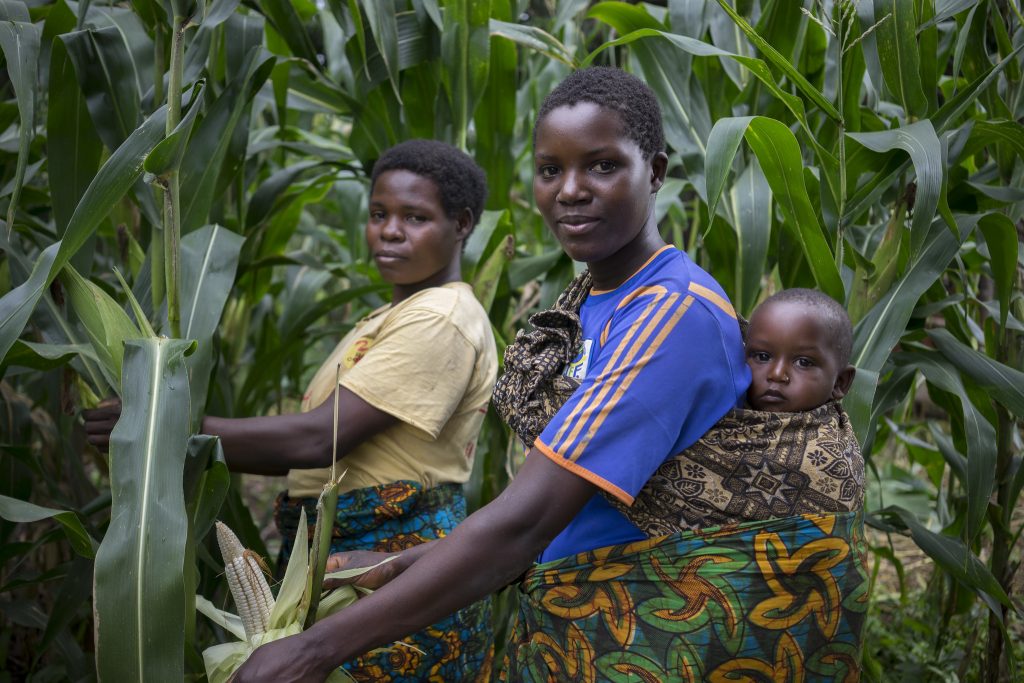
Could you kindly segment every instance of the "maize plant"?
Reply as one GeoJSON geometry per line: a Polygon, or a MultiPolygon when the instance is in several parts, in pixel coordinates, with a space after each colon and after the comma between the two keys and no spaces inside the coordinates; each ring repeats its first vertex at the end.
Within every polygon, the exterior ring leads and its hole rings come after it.
{"type": "MultiPolygon", "coordinates": [[[[542,99],[571,69],[591,64],[616,65],[642,76],[660,97],[670,169],[654,208],[664,236],[717,278],[742,315],[779,287],[817,286],[846,304],[855,325],[856,385],[845,402],[873,472],[867,505],[876,575],[897,574],[893,596],[874,589],[863,662],[866,680],[941,678],[993,682],[1019,674],[1024,472],[1024,13],[1021,0],[680,0],[632,3],[585,0],[131,0],[0,0],[0,642],[11,677],[120,681],[203,679],[203,652],[221,633],[195,618],[196,595],[223,596],[221,568],[211,557],[213,520],[224,519],[253,552],[267,553],[215,439],[195,435],[204,414],[240,417],[295,410],[310,375],[354,320],[387,301],[363,240],[368,170],[384,148],[411,137],[438,138],[469,150],[489,174],[488,211],[466,245],[463,273],[489,312],[500,350],[532,312],[551,303],[577,267],[562,254],[532,205],[531,125],[542,99]],[[108,458],[84,449],[75,408],[119,394],[125,409],[108,458]],[[928,580],[915,590],[906,579],[897,536],[923,552],[928,580]]],[[[496,497],[516,467],[516,442],[492,412],[486,417],[467,494],[474,507],[496,497]]],[[[321,564],[297,552],[304,569],[277,597],[268,628],[302,628],[323,609],[309,567],[321,564]]],[[[238,621],[239,651],[251,647],[238,621]]]]}

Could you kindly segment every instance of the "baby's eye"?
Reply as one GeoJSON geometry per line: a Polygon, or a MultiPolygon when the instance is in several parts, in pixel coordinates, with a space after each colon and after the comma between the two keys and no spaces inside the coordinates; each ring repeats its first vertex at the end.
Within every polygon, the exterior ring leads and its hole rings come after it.
{"type": "Polygon", "coordinates": [[[815,365],[811,359],[802,357],[795,360],[798,367],[805,368],[809,368],[815,365]]]}
{"type": "Polygon", "coordinates": [[[384,216],[384,212],[379,210],[374,210],[369,212],[369,216],[371,220],[378,221],[383,220],[384,216]]]}
{"type": "Polygon", "coordinates": [[[417,224],[425,223],[428,220],[425,216],[413,214],[414,215],[409,215],[407,219],[410,223],[417,224]]]}
{"type": "Polygon", "coordinates": [[[593,169],[600,173],[609,173],[613,171],[617,166],[613,161],[602,160],[593,165],[593,169]]]}
{"type": "Polygon", "coordinates": [[[767,362],[771,360],[771,356],[767,352],[759,351],[753,351],[749,353],[749,357],[758,362],[767,362]]]}

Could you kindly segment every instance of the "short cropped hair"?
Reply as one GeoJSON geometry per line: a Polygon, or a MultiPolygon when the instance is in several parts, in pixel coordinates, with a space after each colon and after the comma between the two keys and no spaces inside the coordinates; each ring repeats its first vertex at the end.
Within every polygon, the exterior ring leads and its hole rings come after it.
{"type": "Polygon", "coordinates": [[[485,173],[469,155],[448,144],[433,140],[413,139],[398,144],[386,150],[373,166],[371,176],[371,192],[376,181],[382,173],[394,170],[405,170],[430,179],[437,186],[442,207],[448,218],[455,219],[462,210],[467,208],[472,212],[473,226],[477,224],[483,212],[487,196],[487,182],[485,173]]]}
{"type": "Polygon", "coordinates": [[[838,365],[842,368],[849,364],[852,351],[852,324],[846,309],[839,303],[829,296],[817,290],[802,288],[791,288],[779,291],[764,301],[761,306],[773,303],[783,303],[790,302],[813,308],[819,313],[829,332],[831,346],[835,349],[838,365]]]}
{"type": "Polygon", "coordinates": [[[645,160],[664,150],[665,144],[661,111],[653,91],[640,78],[619,69],[608,67],[591,67],[573,72],[558,85],[544,100],[538,112],[533,135],[535,145],[537,126],[549,112],[563,106],[571,107],[582,102],[590,102],[602,108],[617,112],[622,120],[623,133],[637,143],[645,160]]]}

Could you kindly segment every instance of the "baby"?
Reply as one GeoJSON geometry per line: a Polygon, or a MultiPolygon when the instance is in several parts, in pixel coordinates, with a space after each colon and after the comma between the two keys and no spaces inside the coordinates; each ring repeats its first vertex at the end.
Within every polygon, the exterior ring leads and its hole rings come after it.
{"type": "Polygon", "coordinates": [[[855,374],[855,368],[849,364],[852,342],[852,328],[848,315],[842,306],[827,295],[811,289],[794,288],[780,291],[767,299],[756,308],[750,319],[746,341],[746,358],[752,373],[752,381],[746,397],[751,408],[771,412],[800,412],[814,409],[832,400],[841,400],[849,390],[855,374]]]}

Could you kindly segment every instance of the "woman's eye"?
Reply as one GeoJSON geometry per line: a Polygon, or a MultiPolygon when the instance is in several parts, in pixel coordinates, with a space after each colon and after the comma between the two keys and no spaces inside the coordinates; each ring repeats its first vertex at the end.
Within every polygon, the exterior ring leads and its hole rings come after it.
{"type": "Polygon", "coordinates": [[[609,173],[616,168],[616,164],[614,162],[603,160],[596,163],[593,168],[600,173],[609,173]]]}
{"type": "Polygon", "coordinates": [[[768,362],[770,359],[770,355],[766,352],[755,351],[750,353],[750,357],[759,362],[768,362]]]}
{"type": "Polygon", "coordinates": [[[384,212],[380,211],[370,211],[369,216],[371,220],[378,221],[383,220],[384,216],[384,212]]]}
{"type": "Polygon", "coordinates": [[[557,168],[553,166],[543,166],[538,169],[538,174],[543,178],[551,178],[557,175],[557,168]]]}
{"type": "Polygon", "coordinates": [[[427,217],[420,215],[410,215],[407,220],[411,223],[418,224],[423,223],[427,221],[427,217]]]}

